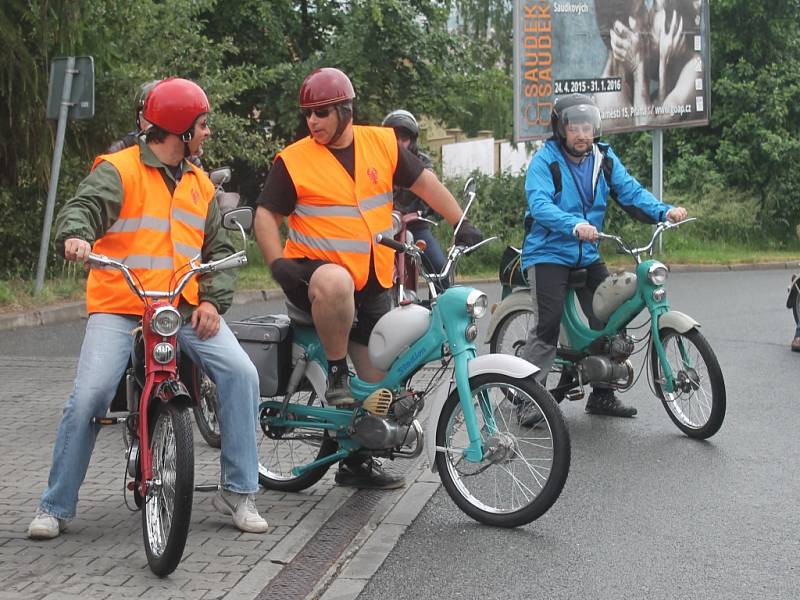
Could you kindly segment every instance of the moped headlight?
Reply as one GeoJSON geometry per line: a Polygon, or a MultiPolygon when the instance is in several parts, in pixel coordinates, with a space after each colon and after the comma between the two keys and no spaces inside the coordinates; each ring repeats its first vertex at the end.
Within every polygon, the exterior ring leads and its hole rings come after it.
{"type": "Polygon", "coordinates": [[[175,350],[173,345],[167,342],[160,342],[153,347],[153,357],[155,361],[161,364],[166,364],[172,361],[175,355],[175,350]]]}
{"type": "Polygon", "coordinates": [[[465,330],[465,337],[468,342],[472,342],[477,338],[478,330],[477,325],[472,321],[465,330]]]}
{"type": "Polygon", "coordinates": [[[473,290],[468,296],[466,304],[467,312],[476,319],[484,315],[488,306],[488,298],[486,294],[478,290],[473,290]]]}
{"type": "Polygon", "coordinates": [[[655,285],[663,285],[666,281],[668,277],[668,270],[666,266],[659,262],[654,262],[649,268],[647,274],[648,280],[655,285]]]}
{"type": "Polygon", "coordinates": [[[165,306],[157,308],[151,321],[151,330],[158,335],[165,337],[169,337],[175,335],[179,330],[181,323],[181,317],[179,312],[173,306],[165,306]]]}

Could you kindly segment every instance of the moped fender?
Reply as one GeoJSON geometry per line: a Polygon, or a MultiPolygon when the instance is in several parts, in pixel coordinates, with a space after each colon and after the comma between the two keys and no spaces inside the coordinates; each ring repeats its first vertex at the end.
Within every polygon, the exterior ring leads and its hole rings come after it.
{"type": "MultiPolygon", "coordinates": [[[[485,354],[470,360],[468,366],[470,378],[487,373],[495,373],[505,375],[512,378],[522,379],[532,376],[540,370],[537,366],[519,357],[502,354],[485,354]]],[[[424,441],[426,454],[432,472],[436,471],[435,457],[436,451],[436,431],[440,414],[451,390],[455,386],[443,385],[444,379],[433,393],[433,401],[429,404],[431,410],[426,423],[424,441]]]]}
{"type": "Polygon", "coordinates": [[[531,310],[531,297],[530,288],[526,287],[516,289],[499,303],[492,314],[484,342],[489,343],[495,330],[504,317],[512,312],[519,310],[531,310]]]}
{"type": "Polygon", "coordinates": [[[168,379],[159,383],[154,395],[163,402],[171,402],[190,405],[192,401],[191,396],[186,386],[182,381],[175,379],[168,379]]]}
{"type": "Polygon", "coordinates": [[[658,326],[659,330],[670,328],[675,330],[680,333],[685,333],[696,327],[700,327],[700,323],[684,313],[677,311],[669,311],[659,316],[658,326]]]}

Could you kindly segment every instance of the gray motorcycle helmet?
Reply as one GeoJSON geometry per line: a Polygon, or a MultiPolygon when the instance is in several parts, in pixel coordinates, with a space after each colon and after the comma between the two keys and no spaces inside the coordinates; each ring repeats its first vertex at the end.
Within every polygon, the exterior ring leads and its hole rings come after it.
{"type": "Polygon", "coordinates": [[[571,94],[557,98],[551,114],[551,127],[554,137],[569,154],[574,155],[567,147],[565,127],[571,123],[590,123],[593,128],[593,137],[596,141],[600,137],[602,130],[600,111],[592,98],[583,94],[571,94]]]}
{"type": "Polygon", "coordinates": [[[382,126],[391,127],[395,129],[401,128],[406,130],[412,135],[412,141],[416,141],[419,135],[419,126],[417,121],[413,114],[406,110],[400,109],[393,111],[386,115],[382,122],[382,126]]]}

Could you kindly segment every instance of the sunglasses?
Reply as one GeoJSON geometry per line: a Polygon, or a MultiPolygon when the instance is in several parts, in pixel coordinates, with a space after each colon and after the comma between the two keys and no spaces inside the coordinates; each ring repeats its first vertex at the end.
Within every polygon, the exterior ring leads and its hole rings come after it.
{"type": "Polygon", "coordinates": [[[322,107],[324,108],[307,109],[303,109],[302,112],[303,116],[307,119],[311,118],[312,113],[319,118],[327,118],[333,110],[331,107],[322,107]]]}

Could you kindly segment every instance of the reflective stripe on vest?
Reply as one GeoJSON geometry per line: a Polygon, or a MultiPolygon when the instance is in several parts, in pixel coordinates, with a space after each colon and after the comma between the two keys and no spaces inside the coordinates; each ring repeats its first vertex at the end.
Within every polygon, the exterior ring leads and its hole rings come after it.
{"type": "MultiPolygon", "coordinates": [[[[106,160],[119,171],[124,196],[119,217],[93,247],[93,251],[121,261],[131,268],[148,291],[168,291],[174,271],[187,263],[201,252],[208,209],[214,193],[214,186],[203,172],[192,165],[190,171],[184,173],[171,196],[158,168],[146,166],[141,159],[138,145],[116,153],[97,157],[93,167],[106,160]]],[[[92,269],[87,284],[87,308],[90,313],[101,312],[124,314],[141,314],[143,309],[142,301],[130,291],[120,271],[105,269],[92,269]]],[[[198,283],[194,278],[183,290],[182,297],[193,306],[199,303],[198,283]]]]}
{"type": "Polygon", "coordinates": [[[297,198],[295,209],[288,219],[289,230],[283,256],[290,258],[306,258],[324,260],[348,268],[357,290],[362,289],[368,280],[371,254],[373,255],[376,275],[382,286],[388,289],[392,284],[394,251],[374,242],[377,234],[390,235],[393,194],[393,178],[397,163],[397,144],[392,128],[354,126],[355,181],[326,147],[317,143],[309,136],[289,146],[278,155],[283,161],[295,187],[297,198]]]}

